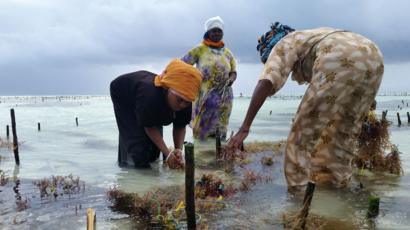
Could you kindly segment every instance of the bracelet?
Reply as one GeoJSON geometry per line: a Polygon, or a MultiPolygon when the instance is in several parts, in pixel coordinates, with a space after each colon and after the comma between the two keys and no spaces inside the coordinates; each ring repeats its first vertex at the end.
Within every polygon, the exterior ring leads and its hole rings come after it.
{"type": "Polygon", "coordinates": [[[178,148],[176,148],[168,154],[165,160],[166,163],[171,156],[172,155],[174,155],[174,153],[177,149],[178,150],[182,152],[182,149],[178,148]]]}
{"type": "Polygon", "coordinates": [[[166,163],[172,154],[173,156],[173,151],[171,151],[167,156],[165,160],[166,163]]]}

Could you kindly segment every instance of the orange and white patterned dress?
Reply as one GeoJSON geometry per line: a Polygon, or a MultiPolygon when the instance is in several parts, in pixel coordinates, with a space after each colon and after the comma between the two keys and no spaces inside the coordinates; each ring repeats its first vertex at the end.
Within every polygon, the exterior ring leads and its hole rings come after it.
{"type": "Polygon", "coordinates": [[[351,165],[353,155],[354,137],[360,130],[363,118],[366,116],[379,88],[384,70],[383,57],[378,47],[370,40],[358,34],[331,28],[319,28],[310,30],[296,31],[287,35],[278,42],[272,50],[266,63],[260,79],[269,79],[273,84],[272,93],[277,92],[285,83],[290,73],[292,72],[292,79],[301,84],[305,83],[309,84],[308,88],[297,111],[287,142],[285,160],[285,174],[289,186],[305,185],[310,180],[316,181],[316,175],[323,173],[329,174],[333,183],[337,186],[346,186],[352,174],[351,165]]]}

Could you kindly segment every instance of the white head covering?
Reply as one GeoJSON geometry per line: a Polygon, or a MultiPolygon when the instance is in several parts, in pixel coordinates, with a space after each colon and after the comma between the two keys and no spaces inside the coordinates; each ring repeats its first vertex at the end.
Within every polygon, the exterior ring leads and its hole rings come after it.
{"type": "Polygon", "coordinates": [[[209,30],[214,28],[218,28],[222,30],[224,30],[224,23],[221,17],[217,16],[213,17],[212,17],[207,20],[204,25],[205,29],[205,31],[209,31],[209,30]]]}

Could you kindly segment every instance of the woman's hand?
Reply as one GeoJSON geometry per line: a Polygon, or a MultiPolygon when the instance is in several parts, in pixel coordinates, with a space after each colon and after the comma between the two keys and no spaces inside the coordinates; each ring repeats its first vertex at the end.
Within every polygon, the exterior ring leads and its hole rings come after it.
{"type": "Polygon", "coordinates": [[[243,145],[243,141],[245,140],[249,133],[249,128],[242,128],[229,140],[228,147],[236,149],[240,149],[243,145]]]}
{"type": "Polygon", "coordinates": [[[175,149],[170,151],[168,152],[170,153],[166,154],[165,162],[169,160],[167,159],[174,158],[181,158],[182,160],[182,150],[179,149],[175,149]]]}
{"type": "Polygon", "coordinates": [[[169,167],[173,169],[177,169],[185,167],[184,166],[184,161],[182,155],[182,150],[180,149],[176,149],[172,151],[171,151],[169,155],[167,157],[165,161],[165,162],[168,166],[169,167]]]}
{"type": "Polygon", "coordinates": [[[228,146],[234,148],[241,148],[243,144],[244,139],[248,136],[251,125],[256,115],[260,108],[263,104],[267,97],[273,92],[272,87],[273,85],[271,81],[266,79],[261,79],[258,83],[253,93],[249,107],[244,120],[239,131],[235,134],[233,138],[229,141],[228,146]]]}
{"type": "Polygon", "coordinates": [[[237,77],[237,73],[235,72],[230,72],[229,75],[229,82],[228,86],[232,86],[235,81],[237,77]]]}

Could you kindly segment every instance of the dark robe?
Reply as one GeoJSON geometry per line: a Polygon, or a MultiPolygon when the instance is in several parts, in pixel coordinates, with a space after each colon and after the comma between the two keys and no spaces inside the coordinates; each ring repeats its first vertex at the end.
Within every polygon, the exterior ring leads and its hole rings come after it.
{"type": "Polygon", "coordinates": [[[155,127],[159,129],[162,135],[162,127],[173,123],[174,127],[185,127],[190,121],[191,117],[192,105],[180,111],[175,112],[167,105],[166,98],[166,89],[154,86],[154,79],[156,74],[146,71],[138,71],[120,76],[111,82],[110,87],[110,93],[114,108],[115,115],[119,132],[118,162],[121,167],[134,165],[136,167],[142,168],[149,167],[149,163],[154,161],[159,158],[160,152],[158,148],[150,139],[145,132],[144,127],[155,127]]]}

